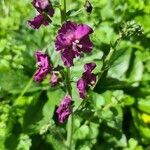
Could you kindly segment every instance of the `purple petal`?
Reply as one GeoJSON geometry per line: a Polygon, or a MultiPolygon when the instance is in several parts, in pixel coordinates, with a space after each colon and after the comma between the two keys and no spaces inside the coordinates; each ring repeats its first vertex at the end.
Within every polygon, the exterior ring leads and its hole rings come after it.
{"type": "Polygon", "coordinates": [[[77,82],[77,88],[81,99],[82,97],[82,99],[86,98],[86,92],[89,88],[89,87],[94,85],[96,82],[96,76],[93,72],[92,74],[93,69],[97,66],[96,65],[95,63],[88,63],[84,65],[84,67],[85,71],[83,72],[82,76],[77,82]]]}
{"type": "Polygon", "coordinates": [[[50,24],[49,23],[46,19],[44,15],[40,14],[36,16],[33,20],[29,20],[28,22],[30,26],[34,29],[38,29],[42,24],[46,26],[50,24]]]}
{"type": "Polygon", "coordinates": [[[51,80],[50,79],[50,84],[53,86],[55,86],[59,84],[58,74],[56,73],[52,73],[51,80]]]}
{"type": "Polygon", "coordinates": [[[68,48],[72,43],[70,39],[66,39],[68,38],[64,35],[63,34],[59,34],[56,38],[55,47],[57,51],[60,50],[65,49],[63,48],[68,48]]]}
{"type": "Polygon", "coordinates": [[[71,109],[70,106],[71,108],[71,103],[72,99],[71,96],[67,95],[67,97],[66,95],[58,108],[57,108],[56,112],[58,115],[58,119],[60,123],[64,123],[68,118],[71,113],[71,109]]]}
{"type": "Polygon", "coordinates": [[[92,72],[96,66],[96,64],[94,63],[88,63],[84,65],[84,68],[85,72],[92,72]]]}
{"type": "Polygon", "coordinates": [[[84,52],[89,53],[92,51],[93,47],[93,44],[90,40],[88,35],[86,38],[85,36],[82,40],[81,38],[80,45],[81,43],[82,47],[80,50],[84,52]]]}
{"type": "Polygon", "coordinates": [[[32,3],[35,8],[39,8],[43,10],[47,8],[46,7],[49,5],[49,1],[47,0],[33,0],[32,3]]]}
{"type": "Polygon", "coordinates": [[[80,78],[77,82],[77,88],[79,92],[80,98],[84,99],[86,96],[86,91],[87,85],[85,80],[81,78],[81,80],[80,78]]]}
{"type": "MultiPolygon", "coordinates": [[[[61,110],[59,114],[58,115],[58,119],[60,123],[64,123],[68,118],[70,114],[71,113],[69,109],[64,109],[66,110],[61,110]]],[[[57,113],[58,113],[58,112],[57,111],[57,113]]]]}
{"type": "Polygon", "coordinates": [[[48,69],[38,68],[38,69],[34,75],[34,79],[36,82],[40,82],[44,80],[49,71],[48,69]]]}
{"type": "Polygon", "coordinates": [[[74,40],[74,33],[76,29],[77,25],[78,24],[68,21],[67,22],[63,24],[61,28],[59,29],[58,34],[56,38],[56,40],[55,44],[56,50],[60,50],[65,48],[71,45],[74,40]]]}
{"type": "Polygon", "coordinates": [[[79,24],[81,25],[78,25],[76,30],[75,33],[75,39],[78,40],[82,39],[83,37],[87,36],[93,32],[92,28],[87,25],[83,24],[79,24]]]}
{"type": "Polygon", "coordinates": [[[94,85],[96,81],[96,75],[90,72],[84,72],[82,75],[82,77],[86,82],[88,86],[90,85],[94,85]]]}
{"type": "Polygon", "coordinates": [[[91,75],[91,79],[89,84],[92,86],[96,83],[96,75],[92,73],[91,75]]]}
{"type": "Polygon", "coordinates": [[[47,69],[51,68],[50,62],[49,59],[50,59],[49,56],[41,51],[36,51],[35,54],[36,60],[39,67],[40,67],[49,68],[47,69]]]}
{"type": "Polygon", "coordinates": [[[74,57],[75,58],[74,50],[73,52],[71,49],[63,49],[65,50],[61,51],[61,55],[62,61],[63,61],[65,66],[70,67],[74,65],[73,62],[74,57]]]}
{"type": "Polygon", "coordinates": [[[68,21],[64,23],[60,29],[59,28],[58,34],[63,33],[61,34],[65,34],[69,31],[70,31],[74,32],[77,28],[77,24],[73,22],[69,21],[68,21]]]}
{"type": "Polygon", "coordinates": [[[92,73],[88,75],[87,76],[87,83],[89,87],[90,85],[93,86],[96,82],[96,75],[92,73]]]}
{"type": "Polygon", "coordinates": [[[52,17],[54,14],[54,10],[50,1],[48,0],[33,0],[32,3],[32,5],[36,8],[39,13],[43,13],[43,12],[47,13],[52,17]]]}
{"type": "Polygon", "coordinates": [[[71,103],[72,99],[70,95],[67,95],[67,97],[66,95],[64,99],[61,103],[61,105],[65,107],[71,105],[71,103]]]}
{"type": "Polygon", "coordinates": [[[34,80],[38,82],[41,82],[44,78],[45,80],[46,75],[50,72],[51,68],[50,61],[49,60],[49,56],[48,55],[43,53],[44,52],[39,51],[38,50],[35,54],[36,59],[38,67],[38,68],[35,74],[34,75],[34,80]]]}

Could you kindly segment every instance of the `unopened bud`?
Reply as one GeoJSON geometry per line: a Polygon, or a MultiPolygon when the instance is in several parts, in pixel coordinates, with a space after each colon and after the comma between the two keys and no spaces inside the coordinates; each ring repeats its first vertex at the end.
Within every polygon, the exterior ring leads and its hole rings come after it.
{"type": "Polygon", "coordinates": [[[124,25],[124,26],[122,30],[122,36],[126,37],[133,36],[139,36],[143,34],[143,30],[142,26],[138,24],[134,21],[130,21],[128,22],[124,25]]]}
{"type": "Polygon", "coordinates": [[[93,8],[90,2],[88,1],[90,0],[86,0],[85,3],[84,7],[85,7],[86,12],[91,13],[93,8]]]}

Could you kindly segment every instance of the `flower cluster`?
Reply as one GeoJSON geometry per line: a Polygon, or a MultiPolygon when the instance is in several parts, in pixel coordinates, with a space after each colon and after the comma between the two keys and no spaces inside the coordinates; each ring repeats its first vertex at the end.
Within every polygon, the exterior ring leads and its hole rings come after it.
{"type": "Polygon", "coordinates": [[[36,9],[39,13],[33,20],[29,20],[28,22],[31,27],[35,29],[38,29],[41,25],[45,25],[45,26],[49,25],[49,24],[51,21],[50,17],[53,17],[54,13],[54,10],[50,1],[48,0],[33,0],[32,3],[32,4],[36,9]]]}
{"type": "Polygon", "coordinates": [[[58,115],[58,119],[60,123],[64,123],[68,118],[71,113],[71,103],[72,99],[71,96],[67,95],[67,97],[66,95],[60,105],[56,111],[56,112],[58,115]]]}
{"type": "Polygon", "coordinates": [[[93,72],[92,74],[93,69],[97,66],[96,65],[95,63],[88,63],[84,65],[84,73],[83,73],[81,78],[77,81],[77,88],[79,92],[80,98],[84,99],[85,97],[86,99],[86,94],[87,96],[86,92],[89,88],[91,86],[95,84],[96,80],[96,76],[93,72]]]}
{"type": "MultiPolygon", "coordinates": [[[[68,21],[67,21],[63,23],[61,27],[58,31],[55,42],[55,49],[60,52],[61,56],[63,62],[66,67],[70,67],[74,65],[74,59],[77,57],[81,57],[85,53],[89,53],[91,52],[93,48],[93,44],[90,39],[90,35],[93,33],[93,29],[89,26],[85,24],[78,24],[74,22],[68,21]]],[[[44,80],[49,73],[51,76],[51,78],[49,82],[52,86],[56,86],[61,81],[62,81],[59,77],[60,73],[63,79],[63,76],[65,81],[68,79],[67,74],[65,78],[65,75],[64,70],[61,73],[60,68],[60,67],[64,69],[64,68],[60,66],[56,68],[54,68],[52,63],[51,63],[49,55],[38,50],[35,54],[38,68],[34,75],[34,79],[36,82],[40,82],[44,80]]],[[[50,17],[53,17],[54,13],[54,10],[50,1],[51,0],[32,0],[32,4],[36,9],[38,11],[38,15],[32,20],[28,21],[30,26],[35,29],[36,29],[40,28],[41,24],[47,26],[51,21],[50,17]]],[[[77,81],[77,88],[79,92],[79,96],[83,99],[87,97],[87,91],[90,87],[94,85],[96,81],[96,75],[92,72],[96,65],[95,63],[88,63],[84,65],[84,71],[81,78],[77,81]]],[[[60,123],[64,123],[72,112],[71,104],[72,102],[72,98],[70,95],[66,95],[57,109],[56,112],[58,116],[58,119],[60,123]]],[[[86,11],[90,13],[92,10],[92,6],[88,0],[86,0],[86,4],[85,5],[86,11]]],[[[70,85],[70,80],[69,83],[70,85]]]]}
{"type": "Polygon", "coordinates": [[[93,32],[92,28],[87,25],[83,24],[78,24],[70,21],[66,21],[59,30],[56,39],[55,45],[56,51],[60,51],[61,52],[61,56],[62,60],[63,61],[65,66],[69,67],[74,65],[73,63],[73,59],[78,56],[80,56],[82,52],[87,53],[91,52],[93,45],[91,41],[90,40],[89,35],[93,32]]]}
{"type": "Polygon", "coordinates": [[[36,82],[40,82],[44,80],[49,72],[51,75],[50,83],[53,87],[54,86],[58,85],[59,81],[58,73],[56,73],[53,71],[53,67],[51,63],[50,64],[50,59],[48,55],[49,54],[46,54],[41,51],[37,51],[35,54],[36,59],[38,68],[34,75],[34,79],[36,82]]]}

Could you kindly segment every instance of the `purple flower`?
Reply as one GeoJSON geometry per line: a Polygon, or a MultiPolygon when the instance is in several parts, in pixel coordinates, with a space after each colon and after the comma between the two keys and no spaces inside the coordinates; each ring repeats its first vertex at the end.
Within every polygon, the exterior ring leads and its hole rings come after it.
{"type": "Polygon", "coordinates": [[[88,63],[84,65],[84,68],[85,72],[91,72],[95,69],[96,65],[95,63],[88,63]]]}
{"type": "Polygon", "coordinates": [[[66,95],[60,105],[56,111],[56,112],[58,115],[58,119],[60,123],[64,123],[68,118],[71,113],[71,103],[72,99],[71,96],[67,95],[67,97],[66,95]]]}
{"type": "Polygon", "coordinates": [[[60,74],[56,73],[53,72],[51,76],[51,78],[50,82],[51,86],[55,86],[59,84],[59,80],[58,75],[60,74]]]}
{"type": "Polygon", "coordinates": [[[80,98],[84,99],[84,97],[85,99],[87,94],[86,92],[89,88],[89,87],[94,85],[96,81],[96,75],[93,73],[92,72],[96,66],[96,64],[94,63],[88,63],[84,65],[84,73],[83,73],[81,78],[77,81],[77,88],[79,92],[80,98]]]}
{"type": "Polygon", "coordinates": [[[32,3],[32,5],[36,8],[39,13],[33,20],[29,20],[28,22],[30,26],[34,29],[38,29],[41,25],[45,25],[45,26],[49,25],[50,22],[51,24],[51,19],[47,16],[50,15],[48,16],[53,17],[54,13],[54,10],[50,1],[48,0],[33,0],[32,3]]]}
{"type": "Polygon", "coordinates": [[[37,10],[40,14],[44,12],[45,13],[46,13],[51,17],[53,17],[54,13],[54,10],[50,1],[48,0],[33,0],[32,3],[32,4],[37,10]]]}
{"type": "Polygon", "coordinates": [[[39,51],[38,50],[35,54],[38,67],[38,68],[35,74],[34,75],[34,80],[38,82],[41,82],[44,78],[45,80],[46,75],[50,72],[51,68],[51,66],[49,60],[49,56],[48,55],[43,53],[44,52],[39,51]]]}
{"type": "Polygon", "coordinates": [[[89,35],[93,32],[92,28],[87,25],[83,24],[77,24],[73,22],[68,21],[64,23],[60,29],[59,28],[58,34],[56,38],[55,46],[56,50],[61,52],[61,57],[63,61],[65,66],[69,66],[67,67],[73,66],[73,59],[78,56],[80,56],[82,52],[88,53],[92,51],[93,46],[92,42],[90,40],[89,35]]]}
{"type": "Polygon", "coordinates": [[[87,84],[85,80],[81,78],[81,80],[80,78],[77,82],[77,87],[79,92],[80,98],[83,98],[83,100],[86,96],[86,90],[87,84]]]}
{"type": "Polygon", "coordinates": [[[48,19],[51,20],[45,16],[46,15],[40,14],[36,16],[33,20],[29,20],[28,22],[30,26],[34,29],[38,29],[41,25],[45,25],[45,26],[49,25],[50,20],[49,22],[48,19]]]}

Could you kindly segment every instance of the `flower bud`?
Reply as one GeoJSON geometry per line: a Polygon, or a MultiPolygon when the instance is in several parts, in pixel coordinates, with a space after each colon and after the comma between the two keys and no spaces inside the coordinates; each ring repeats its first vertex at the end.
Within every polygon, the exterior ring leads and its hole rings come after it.
{"type": "Polygon", "coordinates": [[[125,24],[124,25],[124,26],[121,32],[122,36],[125,37],[135,36],[139,36],[143,34],[143,30],[142,26],[138,24],[134,21],[129,21],[125,24]]]}
{"type": "Polygon", "coordinates": [[[84,6],[87,13],[91,13],[93,8],[90,2],[88,1],[90,0],[86,0],[85,3],[85,5],[84,6]]]}
{"type": "Polygon", "coordinates": [[[53,72],[51,76],[50,83],[52,87],[53,85],[53,87],[58,85],[59,83],[59,75],[60,74],[56,73],[53,72]]]}

